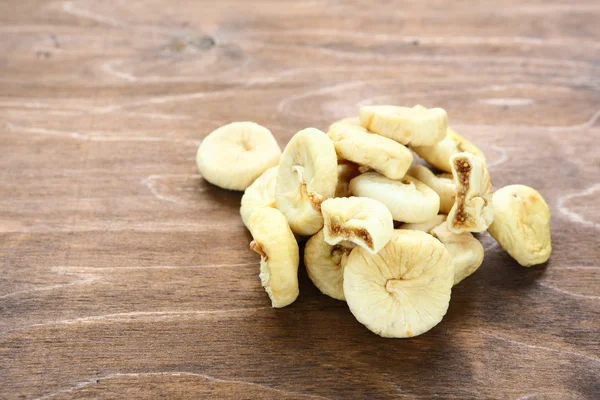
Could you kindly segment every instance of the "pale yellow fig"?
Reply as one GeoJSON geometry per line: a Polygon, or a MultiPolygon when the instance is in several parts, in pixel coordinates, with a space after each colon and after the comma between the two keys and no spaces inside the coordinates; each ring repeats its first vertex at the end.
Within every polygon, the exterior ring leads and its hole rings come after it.
{"type": "Polygon", "coordinates": [[[306,241],[304,252],[304,263],[309,277],[316,287],[324,294],[339,300],[345,300],[343,289],[343,276],[345,263],[350,253],[355,246],[352,242],[343,242],[332,246],[325,242],[323,229],[306,241]]]}
{"type": "Polygon", "coordinates": [[[404,145],[421,146],[430,146],[436,144],[445,137],[447,129],[447,115],[446,111],[440,108],[433,108],[429,109],[419,105],[411,108],[385,105],[379,106],[363,106],[360,110],[360,121],[362,126],[368,130],[394,140],[404,145]]]}
{"type": "Polygon", "coordinates": [[[548,260],[552,251],[550,231],[550,209],[540,193],[530,187],[523,185],[510,185],[500,189],[494,193],[492,202],[494,207],[494,221],[487,230],[506,252],[522,266],[527,267],[543,263],[548,260]]]}
{"type": "Polygon", "coordinates": [[[393,231],[393,221],[391,213],[385,205],[373,199],[362,197],[351,197],[347,198],[337,198],[324,201],[321,208],[324,219],[324,240],[331,245],[336,245],[342,242],[348,241],[366,249],[370,254],[376,254],[389,240],[393,231]]]}
{"type": "Polygon", "coordinates": [[[430,235],[420,231],[396,230],[387,245],[376,255],[372,255],[359,246],[353,249],[345,265],[343,286],[347,303],[354,316],[371,331],[383,337],[398,338],[405,338],[417,336],[428,331],[441,321],[448,308],[454,276],[454,267],[449,253],[441,243],[430,235]]]}
{"type": "Polygon", "coordinates": [[[353,179],[350,183],[350,189],[353,195],[363,197],[368,197],[377,200],[385,205],[390,211],[394,220],[398,221],[416,223],[425,222],[435,217],[439,211],[440,198],[433,190],[423,183],[407,174],[402,180],[392,180],[374,172],[368,172],[353,179]]]}
{"type": "Polygon", "coordinates": [[[428,186],[436,192],[440,198],[440,213],[447,214],[449,213],[455,201],[456,191],[456,187],[451,174],[440,174],[436,175],[426,167],[422,165],[414,165],[409,169],[408,174],[419,180],[428,186]]]}
{"type": "Polygon", "coordinates": [[[261,256],[260,269],[260,280],[271,300],[273,307],[279,308],[287,306],[295,301],[299,293],[298,277],[299,251],[298,245],[294,236],[288,225],[287,220],[279,210],[269,207],[264,207],[253,212],[248,221],[248,227],[253,237],[250,247],[261,256]]]}
{"type": "Polygon", "coordinates": [[[334,146],[325,133],[317,129],[307,128],[294,135],[283,152],[279,166],[275,194],[278,209],[285,215],[293,232],[302,235],[313,235],[323,227],[323,220],[320,207],[322,202],[326,199],[334,196],[337,183],[337,159],[334,146]]]}
{"type": "Polygon", "coordinates": [[[447,216],[443,214],[439,214],[429,220],[421,223],[406,223],[399,225],[399,229],[413,230],[422,231],[428,233],[434,228],[441,224],[446,222],[447,216]]]}
{"type": "Polygon", "coordinates": [[[429,164],[438,169],[445,172],[452,172],[450,161],[450,157],[454,154],[462,152],[467,152],[480,157],[485,164],[486,160],[484,153],[472,143],[452,129],[448,127],[446,137],[436,144],[429,146],[410,146],[414,151],[429,164]]]}
{"type": "Polygon", "coordinates": [[[337,121],[333,123],[329,126],[329,130],[331,130],[335,125],[340,124],[347,124],[351,125],[358,126],[360,127],[361,125],[359,117],[348,117],[337,121]]]}
{"type": "Polygon", "coordinates": [[[447,230],[446,215],[440,214],[431,220],[424,223],[416,224],[402,224],[399,229],[406,229],[422,231],[430,234],[439,240],[446,247],[452,258],[454,266],[454,286],[476,271],[483,261],[484,255],[484,249],[480,242],[469,232],[459,233],[453,233],[447,230]]]}
{"type": "Polygon", "coordinates": [[[242,197],[241,202],[240,212],[244,225],[248,226],[248,221],[251,214],[258,209],[264,207],[276,207],[275,194],[275,189],[278,167],[276,166],[267,170],[250,185],[245,191],[242,197]]]}
{"type": "Polygon", "coordinates": [[[470,153],[463,152],[455,154],[450,158],[452,165],[452,170],[454,182],[456,186],[456,196],[455,203],[449,213],[447,221],[448,228],[452,233],[473,232],[480,232],[485,231],[492,222],[494,218],[494,214],[492,202],[492,194],[493,190],[489,174],[485,165],[481,158],[470,153]]]}
{"type": "Polygon", "coordinates": [[[442,223],[428,232],[439,240],[443,244],[450,254],[452,258],[454,266],[454,285],[458,284],[464,279],[474,273],[482,263],[484,258],[484,249],[481,243],[469,232],[459,233],[453,233],[448,230],[446,224],[442,223]]]}
{"type": "Polygon", "coordinates": [[[391,179],[399,179],[403,177],[410,166],[413,159],[412,153],[403,145],[395,141],[379,135],[370,133],[364,127],[339,122],[332,125],[327,133],[334,145],[339,159],[348,160],[376,171],[391,179]]]}
{"type": "Polygon", "coordinates": [[[281,154],[281,150],[271,132],[266,128],[252,122],[235,122],[216,129],[205,138],[200,145],[197,153],[196,160],[199,171],[206,181],[225,189],[243,191],[248,187],[262,174],[268,169],[278,164],[281,154]]]}
{"type": "Polygon", "coordinates": [[[349,184],[352,179],[361,174],[360,170],[360,166],[354,163],[347,161],[338,161],[338,165],[337,169],[338,173],[338,179],[337,183],[334,197],[350,197],[351,195],[349,184]]]}

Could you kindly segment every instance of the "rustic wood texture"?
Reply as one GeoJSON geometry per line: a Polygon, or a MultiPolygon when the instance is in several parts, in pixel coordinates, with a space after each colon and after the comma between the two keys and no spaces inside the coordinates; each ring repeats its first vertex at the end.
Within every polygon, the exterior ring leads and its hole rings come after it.
{"type": "Polygon", "coordinates": [[[596,1],[479,2],[309,1],[104,1],[4,0],[0,10],[0,398],[271,398],[409,398],[600,399],[600,202],[600,4],[596,1]],[[324,129],[336,119],[357,114],[360,103],[442,106],[448,110],[451,125],[480,146],[487,155],[495,188],[518,182],[538,188],[551,207],[554,252],[549,264],[526,269],[518,266],[487,234],[479,236],[487,249],[485,262],[477,273],[454,288],[448,315],[433,331],[409,340],[382,339],[356,322],[344,303],[320,294],[300,271],[301,297],[290,307],[275,311],[258,282],[258,256],[248,249],[250,237],[237,213],[241,194],[210,186],[198,175],[194,160],[199,141],[215,128],[230,121],[253,120],[272,129],[282,148],[296,131],[309,125],[324,129]]]}

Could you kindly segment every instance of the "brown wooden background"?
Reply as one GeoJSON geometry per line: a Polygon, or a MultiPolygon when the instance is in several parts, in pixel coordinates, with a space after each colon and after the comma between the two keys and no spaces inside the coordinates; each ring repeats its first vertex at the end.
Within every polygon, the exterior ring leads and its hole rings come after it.
{"type": "Polygon", "coordinates": [[[563,399],[600,398],[600,25],[600,4],[596,1],[480,2],[306,1],[91,1],[4,0],[0,6],[0,398],[204,398],[442,398],[563,399]],[[295,304],[283,310],[272,310],[258,279],[258,256],[248,249],[249,236],[237,214],[241,193],[225,192],[206,183],[197,173],[194,158],[199,141],[215,128],[230,121],[252,120],[272,128],[282,147],[296,131],[309,125],[324,129],[335,119],[356,114],[360,103],[442,106],[448,110],[452,127],[475,141],[487,154],[495,187],[517,182],[533,186],[545,196],[552,210],[553,255],[548,265],[524,269],[511,260],[486,234],[481,237],[487,251],[482,269],[454,289],[447,318],[429,333],[410,340],[381,339],[355,321],[345,304],[320,294],[301,271],[301,295],[295,304]]]}

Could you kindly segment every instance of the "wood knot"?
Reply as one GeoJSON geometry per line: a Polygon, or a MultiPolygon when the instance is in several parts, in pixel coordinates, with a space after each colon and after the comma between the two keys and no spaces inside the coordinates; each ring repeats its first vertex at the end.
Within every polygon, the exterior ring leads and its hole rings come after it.
{"type": "Polygon", "coordinates": [[[194,47],[198,49],[203,51],[208,50],[216,45],[216,42],[214,38],[208,35],[204,35],[196,39],[189,41],[189,44],[194,47]]]}

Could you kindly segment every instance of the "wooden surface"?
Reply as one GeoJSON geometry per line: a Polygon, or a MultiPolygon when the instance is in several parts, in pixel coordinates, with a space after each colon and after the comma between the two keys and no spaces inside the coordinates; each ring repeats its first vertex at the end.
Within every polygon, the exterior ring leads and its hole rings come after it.
{"type": "Polygon", "coordinates": [[[80,1],[4,0],[0,10],[0,398],[255,398],[405,398],[600,399],[600,203],[600,5],[596,0],[563,2],[455,2],[329,1],[80,1]],[[301,271],[301,295],[291,307],[274,311],[258,280],[258,256],[247,248],[250,238],[237,212],[241,195],[210,186],[198,175],[194,160],[199,141],[213,129],[232,120],[253,120],[270,127],[283,147],[295,132],[309,125],[324,129],[332,120],[356,114],[360,103],[441,106],[448,110],[451,126],[476,142],[487,155],[495,188],[517,182],[538,188],[551,206],[553,251],[549,264],[528,269],[517,266],[487,235],[480,236],[488,253],[480,271],[454,288],[447,317],[429,333],[410,340],[381,339],[355,321],[345,304],[320,294],[301,271]]]}

